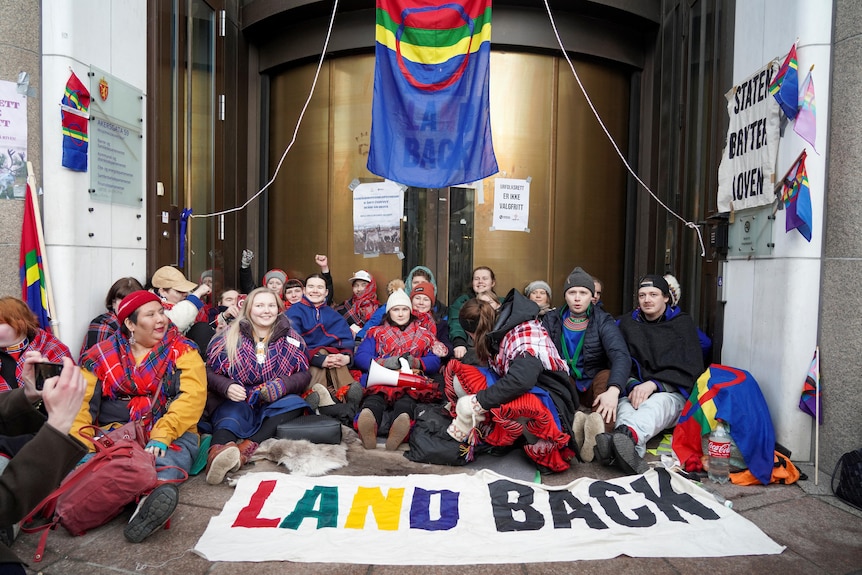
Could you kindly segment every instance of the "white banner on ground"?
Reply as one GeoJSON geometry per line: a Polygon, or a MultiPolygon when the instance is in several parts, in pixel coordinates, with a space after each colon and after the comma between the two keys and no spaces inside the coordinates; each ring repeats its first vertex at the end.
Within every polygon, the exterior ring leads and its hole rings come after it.
{"type": "Polygon", "coordinates": [[[726,212],[770,204],[774,200],[775,170],[780,137],[780,125],[779,104],[769,92],[768,87],[778,67],[777,61],[772,61],[727,93],[729,124],[727,135],[727,144],[723,152],[718,174],[717,208],[719,212],[726,212]]]}
{"type": "Polygon", "coordinates": [[[529,563],[613,558],[622,554],[634,557],[696,557],[777,554],[784,550],[744,517],[717,503],[709,493],[675,474],[659,468],[642,475],[604,481],[582,478],[560,488],[513,480],[485,470],[473,475],[417,475],[392,477],[360,476],[299,477],[278,473],[253,473],[243,476],[221,514],[213,518],[194,550],[210,561],[279,561],[406,565],[529,563]]]}

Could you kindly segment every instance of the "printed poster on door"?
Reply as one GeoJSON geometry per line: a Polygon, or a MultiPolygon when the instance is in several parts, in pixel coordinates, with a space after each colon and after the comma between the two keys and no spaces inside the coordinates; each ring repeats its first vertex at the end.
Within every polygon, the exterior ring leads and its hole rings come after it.
{"type": "Polygon", "coordinates": [[[354,254],[388,254],[400,252],[401,243],[400,228],[404,207],[404,190],[400,184],[387,180],[383,182],[359,184],[353,191],[354,254]]]}
{"type": "Polygon", "coordinates": [[[495,178],[494,212],[493,217],[492,230],[498,231],[502,230],[511,231],[528,231],[530,186],[530,180],[495,178]]]}
{"type": "Polygon", "coordinates": [[[26,96],[17,92],[17,83],[9,81],[0,81],[0,199],[23,199],[25,195],[27,172],[26,168],[27,156],[27,113],[26,96]]]}

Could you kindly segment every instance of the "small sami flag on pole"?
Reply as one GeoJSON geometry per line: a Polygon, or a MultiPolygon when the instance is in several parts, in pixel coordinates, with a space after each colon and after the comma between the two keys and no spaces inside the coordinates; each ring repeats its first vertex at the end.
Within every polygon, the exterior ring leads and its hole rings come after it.
{"type": "Polygon", "coordinates": [[[51,332],[51,324],[47,293],[47,285],[43,265],[43,258],[40,237],[41,226],[37,220],[38,216],[35,206],[35,200],[29,183],[26,188],[25,206],[22,230],[20,252],[20,277],[22,289],[22,299],[26,302],[37,318],[41,328],[51,332]]]}
{"type": "Polygon", "coordinates": [[[818,424],[822,424],[822,420],[820,380],[819,353],[819,345],[815,350],[813,359],[809,368],[803,388],[799,404],[799,408],[816,419],[818,424]]]}
{"type": "Polygon", "coordinates": [[[796,43],[794,43],[784,62],[769,87],[769,91],[775,98],[787,117],[792,120],[796,117],[798,106],[798,69],[796,43]]]}

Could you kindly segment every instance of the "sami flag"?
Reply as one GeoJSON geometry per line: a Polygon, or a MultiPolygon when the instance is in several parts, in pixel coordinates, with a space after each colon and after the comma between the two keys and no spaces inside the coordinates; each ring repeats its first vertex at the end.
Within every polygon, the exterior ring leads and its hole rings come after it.
{"type": "Polygon", "coordinates": [[[798,106],[798,69],[796,43],[794,43],[784,62],[769,87],[769,91],[775,98],[788,118],[792,120],[796,117],[798,106]]]}
{"type": "Polygon", "coordinates": [[[786,232],[796,229],[809,243],[811,240],[813,219],[809,184],[805,164],[806,154],[804,151],[785,180],[782,198],[786,208],[786,232]]]}
{"type": "Polygon", "coordinates": [[[37,318],[41,328],[51,332],[46,286],[37,224],[31,188],[28,183],[26,189],[25,206],[22,229],[20,251],[20,278],[22,289],[22,299],[26,302],[37,318]]]}
{"type": "Polygon", "coordinates": [[[817,403],[821,402],[820,393],[820,389],[819,346],[815,350],[813,359],[809,368],[808,373],[803,388],[799,404],[799,408],[804,412],[817,419],[818,424],[822,424],[822,402],[819,409],[817,403]]]}
{"type": "Polygon", "coordinates": [[[367,166],[372,173],[399,183],[415,187],[440,188],[479,180],[498,172],[491,137],[489,87],[491,20],[491,0],[377,0],[376,55],[370,151],[367,166]]]}
{"type": "Polygon", "coordinates": [[[717,418],[730,425],[730,432],[752,474],[764,485],[770,484],[773,469],[775,440],[774,430],[766,402],[755,379],[747,371],[723,365],[711,364],[699,378],[683,408],[679,421],[674,429],[672,445],[674,451],[686,470],[699,469],[702,453],[702,437],[713,429],[717,418]]]}
{"type": "Polygon", "coordinates": [[[77,171],[87,171],[88,135],[88,110],[90,102],[90,93],[73,72],[67,83],[61,103],[61,116],[63,140],[62,166],[77,171]]]}
{"type": "Polygon", "coordinates": [[[810,70],[803,84],[803,89],[801,93],[799,110],[794,125],[794,131],[807,142],[816,150],[816,112],[815,93],[812,74],[810,70]]]}

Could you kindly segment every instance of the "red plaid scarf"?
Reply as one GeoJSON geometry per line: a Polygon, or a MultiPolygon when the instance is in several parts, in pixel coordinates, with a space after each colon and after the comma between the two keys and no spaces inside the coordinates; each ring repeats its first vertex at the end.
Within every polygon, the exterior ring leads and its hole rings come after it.
{"type": "Polygon", "coordinates": [[[546,370],[568,372],[566,364],[559,354],[547,332],[538,320],[529,320],[514,327],[504,336],[498,353],[491,359],[490,364],[494,371],[500,375],[505,375],[508,371],[510,362],[517,357],[525,354],[538,358],[546,370]]]}
{"type": "Polygon", "coordinates": [[[360,326],[364,326],[365,322],[370,318],[380,305],[376,295],[377,287],[376,280],[372,276],[371,280],[360,295],[352,297],[344,302],[344,307],[346,311],[345,318],[349,324],[355,324],[360,326]]]}
{"type": "Polygon", "coordinates": [[[82,359],[82,366],[96,375],[101,385],[102,395],[113,400],[125,396],[129,397],[129,420],[141,420],[146,430],[150,431],[155,421],[166,409],[168,398],[162,390],[166,385],[168,377],[174,372],[177,359],[190,350],[196,350],[195,344],[183,336],[174,325],[171,325],[162,339],[137,366],[130,344],[120,329],[110,338],[90,348],[82,359]],[[158,398],[150,409],[151,399],[158,391],[158,398]]]}
{"type": "Polygon", "coordinates": [[[413,309],[413,314],[415,317],[415,322],[436,336],[437,332],[437,325],[432,312],[418,312],[413,309]]]}
{"type": "Polygon", "coordinates": [[[62,363],[64,357],[71,357],[71,353],[67,346],[51,334],[41,329],[37,329],[36,333],[33,339],[15,351],[10,351],[4,348],[0,348],[8,354],[16,363],[16,381],[11,382],[7,382],[0,376],[0,392],[8,391],[11,389],[19,387],[18,382],[21,380],[24,362],[24,355],[26,351],[34,350],[40,352],[46,361],[57,363],[62,363]]]}
{"type": "Polygon", "coordinates": [[[397,357],[407,353],[419,358],[431,354],[431,349],[436,340],[433,334],[413,319],[403,330],[386,322],[382,325],[371,328],[368,332],[368,337],[372,337],[376,341],[375,357],[397,357]]]}

